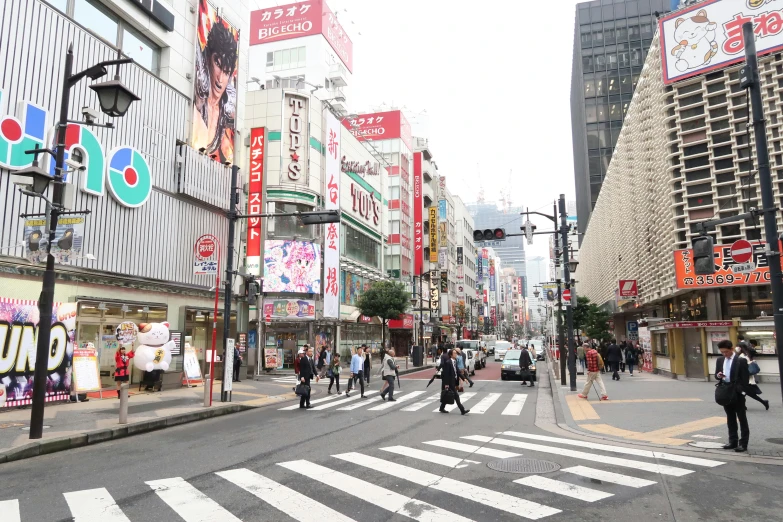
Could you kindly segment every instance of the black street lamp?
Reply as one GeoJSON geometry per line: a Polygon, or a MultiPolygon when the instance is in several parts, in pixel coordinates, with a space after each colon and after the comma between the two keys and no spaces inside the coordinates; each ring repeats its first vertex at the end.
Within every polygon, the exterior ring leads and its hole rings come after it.
{"type": "MultiPolygon", "coordinates": [[[[107,74],[107,66],[134,62],[129,58],[103,61],[79,73],[72,74],[73,62],[73,44],[70,44],[66,56],[62,87],[62,94],[57,131],[55,158],[55,172],[52,178],[37,167],[37,162],[30,168],[17,172],[16,176],[27,176],[32,178],[32,191],[22,191],[28,195],[42,196],[43,191],[35,190],[43,184],[42,172],[53,184],[53,195],[49,220],[46,269],[44,273],[42,289],[39,299],[39,310],[40,316],[36,350],[36,357],[29,438],[38,440],[42,437],[47,377],[47,370],[50,347],[51,321],[55,284],[55,260],[50,250],[55,238],[56,227],[62,210],[65,145],[71,89],[85,77],[95,80],[107,74]]],[[[115,80],[92,86],[98,95],[103,112],[112,117],[120,117],[126,113],[130,104],[140,99],[124,86],[116,75],[115,80]]],[[[29,153],[49,152],[38,149],[29,153]]]]}

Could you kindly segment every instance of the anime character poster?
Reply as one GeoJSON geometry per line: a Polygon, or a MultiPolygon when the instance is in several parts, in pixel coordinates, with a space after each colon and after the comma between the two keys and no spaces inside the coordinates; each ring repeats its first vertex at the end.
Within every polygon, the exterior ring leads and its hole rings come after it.
{"type": "Polygon", "coordinates": [[[199,11],[195,57],[193,121],[191,143],[194,149],[205,149],[205,154],[222,163],[229,162],[233,163],[237,102],[237,82],[239,31],[217,15],[216,10],[205,0],[199,0],[199,11]]]}
{"type": "Polygon", "coordinates": [[[264,261],[264,292],[287,292],[316,294],[321,292],[321,258],[320,245],[310,242],[286,240],[267,240],[265,244],[264,261]]]}

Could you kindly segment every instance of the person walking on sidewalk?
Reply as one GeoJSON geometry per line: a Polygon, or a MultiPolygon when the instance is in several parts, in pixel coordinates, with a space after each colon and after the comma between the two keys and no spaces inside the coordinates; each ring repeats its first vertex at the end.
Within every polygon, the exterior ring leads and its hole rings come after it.
{"type": "Polygon", "coordinates": [[[340,384],[339,377],[341,368],[340,367],[340,358],[339,353],[335,353],[331,360],[329,364],[327,373],[330,380],[328,388],[328,394],[331,394],[332,385],[336,383],[336,391],[338,395],[340,392],[340,384]]]}
{"type": "Polygon", "coordinates": [[[310,386],[311,380],[314,376],[317,383],[319,379],[316,374],[315,363],[313,360],[313,354],[312,349],[308,347],[306,351],[301,358],[299,363],[300,371],[300,383],[308,387],[308,391],[300,395],[300,408],[311,409],[310,400],[310,386]]]}
{"type": "Polygon", "coordinates": [[[121,384],[129,381],[129,360],[135,356],[134,350],[126,353],[126,347],[121,345],[115,354],[115,367],[114,378],[117,385],[117,398],[120,398],[120,392],[121,384]]]}
{"type": "Polygon", "coordinates": [[[382,365],[381,376],[385,380],[386,384],[381,391],[380,395],[382,400],[386,400],[386,395],[388,392],[388,400],[392,402],[397,401],[393,397],[395,379],[399,368],[395,360],[395,353],[394,349],[390,349],[384,356],[381,365],[382,365]]]}
{"type": "Polygon", "coordinates": [[[466,380],[470,385],[471,388],[474,384],[470,378],[468,374],[465,362],[466,362],[466,355],[461,349],[455,348],[456,355],[456,359],[458,374],[458,378],[462,380],[466,380]]]}
{"type": "Polygon", "coordinates": [[[622,359],[622,352],[621,348],[617,345],[615,340],[613,339],[607,350],[607,360],[610,364],[612,372],[613,370],[612,379],[620,381],[620,377],[618,373],[619,369],[619,365],[622,359]]]}
{"type": "Polygon", "coordinates": [[[530,379],[529,387],[534,387],[530,367],[533,363],[531,356],[528,349],[526,345],[523,345],[521,351],[519,359],[520,374],[522,378],[522,382],[521,385],[524,386],[527,384],[527,379],[530,379]]]}
{"type": "Polygon", "coordinates": [[[361,389],[361,397],[365,398],[364,391],[363,371],[364,363],[364,351],[362,347],[358,347],[351,360],[350,367],[350,375],[346,391],[346,397],[350,397],[349,392],[355,386],[357,379],[361,389]]]}
{"type": "Polygon", "coordinates": [[[371,352],[369,347],[364,343],[362,346],[364,350],[363,371],[363,375],[368,385],[370,384],[371,360],[371,352]]]}
{"type": "Polygon", "coordinates": [[[747,360],[739,357],[736,353],[730,340],[719,341],[718,347],[723,356],[716,360],[715,378],[733,386],[734,397],[731,403],[723,406],[727,417],[727,426],[729,434],[729,443],[722,447],[727,450],[733,449],[737,452],[746,452],[749,440],[749,428],[746,413],[745,397],[744,393],[749,383],[749,373],[747,360]],[[738,420],[741,433],[738,437],[738,420]]]}
{"type": "Polygon", "coordinates": [[[583,344],[577,347],[577,356],[581,370],[581,374],[584,374],[585,370],[585,347],[586,343],[583,344]]]}
{"type": "Polygon", "coordinates": [[[588,399],[589,391],[593,383],[597,383],[600,389],[601,396],[601,400],[608,400],[608,398],[604,384],[601,377],[600,372],[604,365],[600,354],[593,348],[591,348],[585,343],[586,352],[585,357],[587,369],[587,379],[584,387],[582,393],[577,395],[579,398],[588,399]]]}
{"type": "Polygon", "coordinates": [[[769,401],[760,398],[759,395],[763,393],[758,386],[755,379],[755,375],[759,373],[760,369],[758,363],[755,362],[756,351],[743,342],[742,341],[739,345],[740,350],[739,357],[744,359],[748,362],[749,379],[749,383],[745,390],[747,396],[750,397],[764,405],[766,410],[769,410],[769,401]]]}
{"type": "Polygon", "coordinates": [[[442,373],[442,384],[441,405],[439,411],[442,413],[449,413],[445,408],[446,404],[443,400],[444,396],[443,391],[450,390],[458,407],[463,415],[467,414],[469,410],[464,408],[461,403],[457,390],[458,376],[456,362],[457,353],[452,349],[448,349],[447,356],[443,364],[442,373]]]}
{"type": "Polygon", "coordinates": [[[633,370],[636,363],[638,357],[636,348],[630,343],[629,343],[625,351],[625,362],[629,370],[630,376],[633,376],[633,370]]]}

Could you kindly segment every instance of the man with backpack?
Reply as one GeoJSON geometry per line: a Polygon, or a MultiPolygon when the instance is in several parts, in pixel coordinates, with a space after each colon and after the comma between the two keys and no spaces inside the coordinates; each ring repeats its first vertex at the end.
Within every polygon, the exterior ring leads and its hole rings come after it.
{"type": "Polygon", "coordinates": [[[586,343],[584,345],[586,350],[585,357],[587,369],[587,377],[585,385],[582,392],[578,396],[579,398],[588,399],[589,391],[593,383],[597,383],[600,389],[601,396],[600,400],[608,400],[608,396],[603,382],[600,373],[604,365],[603,360],[598,352],[586,343]]]}

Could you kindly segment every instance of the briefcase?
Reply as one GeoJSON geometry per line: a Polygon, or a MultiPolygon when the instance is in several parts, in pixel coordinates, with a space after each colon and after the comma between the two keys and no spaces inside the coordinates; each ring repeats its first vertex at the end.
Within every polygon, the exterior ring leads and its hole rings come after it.
{"type": "Polygon", "coordinates": [[[454,392],[450,389],[446,389],[442,391],[441,396],[441,403],[452,405],[455,403],[455,397],[454,392]]]}
{"type": "Polygon", "coordinates": [[[301,383],[296,386],[295,391],[296,395],[301,396],[306,396],[310,394],[310,386],[309,386],[305,384],[301,383]]]}

